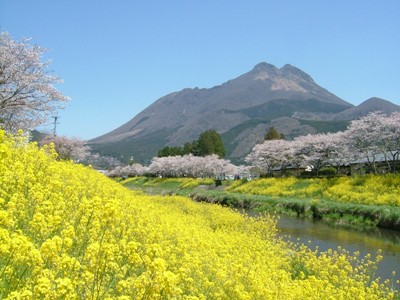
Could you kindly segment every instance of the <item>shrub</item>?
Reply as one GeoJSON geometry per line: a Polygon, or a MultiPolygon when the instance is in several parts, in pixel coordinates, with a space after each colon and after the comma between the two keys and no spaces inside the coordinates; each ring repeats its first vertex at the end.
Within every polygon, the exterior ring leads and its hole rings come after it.
{"type": "Polygon", "coordinates": [[[321,168],[320,172],[319,170],[319,175],[324,176],[335,176],[337,172],[335,168],[333,167],[323,167],[325,168],[321,168]]]}

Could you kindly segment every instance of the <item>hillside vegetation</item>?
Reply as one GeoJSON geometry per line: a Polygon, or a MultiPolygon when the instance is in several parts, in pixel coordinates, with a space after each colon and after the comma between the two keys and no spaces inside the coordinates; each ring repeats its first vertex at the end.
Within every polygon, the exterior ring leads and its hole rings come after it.
{"type": "Polygon", "coordinates": [[[377,262],[341,249],[314,253],[304,246],[286,243],[276,237],[275,220],[271,217],[249,218],[219,206],[196,203],[184,197],[172,196],[149,196],[129,190],[89,168],[67,162],[57,161],[55,151],[49,147],[40,149],[34,144],[27,144],[23,136],[11,137],[0,131],[0,299],[288,299],[392,299],[398,296],[389,280],[383,283],[373,277],[377,262]]]}

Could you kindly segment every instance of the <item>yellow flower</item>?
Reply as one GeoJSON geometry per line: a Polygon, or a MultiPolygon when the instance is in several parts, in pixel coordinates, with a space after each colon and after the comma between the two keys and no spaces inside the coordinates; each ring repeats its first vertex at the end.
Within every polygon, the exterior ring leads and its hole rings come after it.
{"type": "MultiPolygon", "coordinates": [[[[90,168],[68,162],[56,161],[52,146],[39,149],[38,144],[28,144],[22,135],[15,137],[0,132],[0,297],[6,299],[168,299],[373,299],[395,298],[399,294],[391,287],[393,283],[370,279],[366,274],[375,268],[377,261],[368,256],[359,258],[359,254],[352,255],[344,250],[320,252],[311,250],[303,245],[286,243],[276,237],[276,219],[272,216],[250,218],[220,206],[194,202],[187,198],[174,196],[148,196],[142,193],[130,191],[90,168]]],[[[309,195],[316,199],[325,189],[340,201],[346,199],[358,199],[346,185],[352,186],[345,180],[339,180],[340,188],[321,188],[318,184],[327,185],[327,181],[300,182],[293,177],[282,181],[274,179],[261,179],[245,183],[234,183],[228,188],[242,192],[269,193],[274,196],[291,195],[300,188],[302,197],[309,195]]],[[[193,186],[203,181],[186,179],[171,179],[182,187],[193,186]]],[[[388,183],[397,180],[387,177],[388,183]]],[[[384,196],[379,201],[388,201],[384,196]]]]}

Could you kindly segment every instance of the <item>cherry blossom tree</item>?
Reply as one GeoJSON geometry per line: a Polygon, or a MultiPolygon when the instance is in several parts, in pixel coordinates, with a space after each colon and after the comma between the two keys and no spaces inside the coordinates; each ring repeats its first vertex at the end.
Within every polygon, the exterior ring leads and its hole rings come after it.
{"type": "Polygon", "coordinates": [[[325,166],[335,166],[339,171],[339,166],[343,165],[348,162],[351,157],[345,132],[339,132],[337,133],[319,134],[300,136],[291,141],[283,140],[269,140],[265,141],[261,144],[256,145],[251,153],[246,157],[246,161],[252,165],[263,170],[268,174],[271,174],[273,170],[279,169],[283,173],[288,166],[297,167],[304,167],[308,165],[312,166],[313,171],[317,173],[325,166]]]}
{"type": "Polygon", "coordinates": [[[383,154],[389,170],[394,173],[397,172],[397,166],[399,162],[400,148],[400,112],[396,112],[382,118],[381,134],[380,136],[382,141],[381,146],[381,150],[383,154]]]}
{"type": "Polygon", "coordinates": [[[48,135],[40,141],[40,145],[50,144],[54,144],[54,148],[58,155],[58,159],[63,160],[73,160],[76,162],[80,162],[85,159],[90,155],[90,148],[85,141],[79,139],[74,137],[73,138],[69,138],[65,136],[58,136],[48,135]]]}
{"type": "Polygon", "coordinates": [[[351,149],[352,148],[356,158],[365,160],[373,173],[377,173],[376,161],[379,155],[381,155],[385,148],[384,141],[387,137],[388,131],[385,132],[385,115],[378,112],[373,112],[359,119],[351,121],[346,132],[351,149]]]}
{"type": "Polygon", "coordinates": [[[204,169],[208,170],[210,176],[207,177],[218,176],[223,176],[227,174],[233,175],[237,173],[237,169],[235,165],[231,164],[229,160],[221,159],[218,158],[220,157],[216,154],[215,154],[203,157],[203,161],[206,168],[204,169]]]}
{"type": "Polygon", "coordinates": [[[153,174],[157,176],[168,177],[212,177],[224,174],[231,174],[233,175],[237,173],[236,167],[227,160],[221,159],[215,154],[203,157],[196,156],[189,154],[190,155],[179,156],[157,157],[153,158],[148,168],[148,173],[153,174]]]}
{"type": "Polygon", "coordinates": [[[247,165],[238,165],[240,166],[236,166],[236,174],[235,178],[251,178],[255,176],[257,176],[258,177],[260,175],[259,172],[255,172],[254,169],[254,167],[247,165]]]}
{"type": "Polygon", "coordinates": [[[282,171],[289,166],[312,166],[312,170],[318,175],[319,172],[323,167],[330,166],[336,167],[338,173],[339,167],[347,164],[353,161],[362,160],[366,161],[372,172],[377,172],[376,162],[383,157],[389,171],[396,172],[399,164],[400,148],[400,112],[395,112],[388,116],[377,112],[372,112],[366,116],[356,120],[351,121],[346,131],[342,132],[321,134],[311,134],[304,136],[300,136],[291,141],[279,140],[269,140],[255,146],[250,154],[246,157],[246,161],[253,166],[261,169],[268,173],[278,168],[282,171]]]}
{"type": "Polygon", "coordinates": [[[344,138],[344,132],[339,133],[311,134],[304,136],[300,136],[295,139],[292,144],[295,158],[296,157],[298,162],[305,166],[307,165],[312,166],[312,170],[318,175],[321,169],[327,166],[336,166],[338,171],[339,166],[344,164],[350,160],[350,154],[349,154],[347,142],[344,138]]]}
{"type": "Polygon", "coordinates": [[[86,165],[91,165],[95,168],[101,170],[112,170],[123,166],[122,162],[116,158],[111,156],[104,156],[97,153],[92,153],[84,159],[83,162],[86,165]]]}
{"type": "Polygon", "coordinates": [[[139,176],[143,175],[147,173],[147,167],[137,163],[125,166],[118,166],[114,169],[106,172],[105,175],[111,177],[132,177],[139,176]]]}
{"type": "Polygon", "coordinates": [[[252,152],[245,158],[246,161],[254,166],[264,170],[267,174],[271,174],[272,170],[277,168],[281,171],[284,171],[287,167],[293,163],[293,142],[285,140],[267,140],[260,144],[255,145],[252,152]]]}
{"type": "Polygon", "coordinates": [[[337,173],[339,173],[340,166],[344,166],[354,159],[354,155],[351,151],[347,133],[340,131],[335,133],[330,133],[325,136],[325,147],[329,153],[328,160],[328,164],[331,166],[336,167],[337,173]]]}
{"type": "Polygon", "coordinates": [[[53,85],[60,82],[59,78],[50,74],[48,68],[50,61],[43,62],[41,61],[46,50],[38,46],[29,45],[30,39],[25,39],[19,42],[14,40],[7,32],[0,32],[0,126],[7,131],[14,132],[19,129],[30,130],[36,126],[45,123],[48,117],[59,109],[63,107],[68,98],[60,93],[53,85]]]}

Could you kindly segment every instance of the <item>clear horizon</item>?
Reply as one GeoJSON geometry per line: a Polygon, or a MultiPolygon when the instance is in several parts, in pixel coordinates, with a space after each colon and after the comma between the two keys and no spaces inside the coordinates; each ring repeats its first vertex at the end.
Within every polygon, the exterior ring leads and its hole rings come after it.
{"type": "MultiPolygon", "coordinates": [[[[101,1],[0,0],[0,31],[8,31],[14,39],[32,38],[32,43],[48,49],[46,59],[52,60],[51,71],[65,81],[57,87],[62,93],[72,99],[60,113],[57,134],[89,139],[102,135],[124,124],[158,99],[170,93],[187,88],[211,88],[248,72],[258,63],[267,62],[279,68],[288,63],[308,73],[317,84],[344,100],[356,105],[372,97],[380,97],[400,106],[400,1],[394,0],[373,1],[365,0],[325,2],[316,0],[255,1],[232,3],[228,1],[162,1],[142,2],[123,0],[115,2],[101,1]]],[[[43,128],[50,131],[53,126],[49,119],[49,125],[43,128]]]]}

